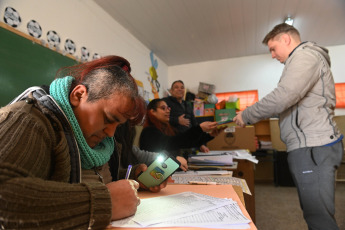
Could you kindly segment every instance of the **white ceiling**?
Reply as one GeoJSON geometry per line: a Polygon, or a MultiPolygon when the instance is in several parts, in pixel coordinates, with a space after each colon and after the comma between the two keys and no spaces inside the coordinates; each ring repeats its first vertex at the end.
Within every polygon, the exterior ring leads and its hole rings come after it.
{"type": "Polygon", "coordinates": [[[323,46],[345,45],[345,0],[93,0],[99,5],[132,34],[169,66],[215,60],[262,54],[268,54],[267,47],[261,43],[265,35],[277,24],[282,23],[287,16],[292,16],[295,20],[294,25],[300,32],[303,41],[307,40],[314,41],[323,46]]]}

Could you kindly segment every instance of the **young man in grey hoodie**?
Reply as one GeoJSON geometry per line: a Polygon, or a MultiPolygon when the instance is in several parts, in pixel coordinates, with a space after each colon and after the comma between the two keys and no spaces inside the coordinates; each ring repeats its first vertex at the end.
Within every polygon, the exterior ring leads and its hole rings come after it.
{"type": "Polygon", "coordinates": [[[285,65],[281,78],[276,88],[258,102],[238,114],[234,119],[238,125],[243,127],[274,116],[279,115],[279,122],[282,140],[287,146],[289,168],[297,188],[303,213],[309,229],[325,229],[330,230],[339,229],[334,217],[335,211],[335,190],[335,171],[342,161],[343,151],[342,136],[333,118],[336,101],[334,82],[330,66],[330,58],[328,54],[328,50],[311,42],[301,42],[299,32],[292,26],[284,23],[276,26],[264,37],[263,44],[267,45],[272,56],[285,65]]]}

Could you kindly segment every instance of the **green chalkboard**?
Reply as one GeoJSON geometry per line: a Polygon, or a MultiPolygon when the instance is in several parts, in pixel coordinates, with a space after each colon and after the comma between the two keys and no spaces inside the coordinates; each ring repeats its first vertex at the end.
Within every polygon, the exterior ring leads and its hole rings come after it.
{"type": "Polygon", "coordinates": [[[58,69],[65,66],[70,66],[79,63],[73,59],[41,45],[34,41],[38,39],[29,39],[25,36],[21,36],[19,32],[15,33],[2,25],[0,27],[0,107],[9,103],[10,101],[27,88],[33,86],[39,86],[44,84],[48,84],[53,80],[58,69]]]}

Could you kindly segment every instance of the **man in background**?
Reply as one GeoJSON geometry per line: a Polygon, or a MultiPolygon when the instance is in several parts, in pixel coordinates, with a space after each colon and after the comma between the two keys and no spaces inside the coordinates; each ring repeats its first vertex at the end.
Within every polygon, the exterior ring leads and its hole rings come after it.
{"type": "MultiPolygon", "coordinates": [[[[185,92],[185,87],[183,81],[177,80],[172,83],[170,91],[171,95],[163,99],[171,109],[169,123],[174,127],[175,127],[178,133],[184,132],[190,128],[199,125],[194,115],[193,104],[184,100],[185,92]]],[[[205,133],[205,139],[204,144],[200,146],[199,150],[202,152],[210,152],[206,145],[206,143],[214,138],[205,133]]]]}
{"type": "Polygon", "coordinates": [[[325,229],[330,230],[339,229],[334,217],[335,211],[335,171],[341,162],[343,154],[342,135],[339,131],[334,120],[335,96],[334,80],[330,68],[330,58],[328,54],[328,50],[311,42],[301,42],[299,32],[292,26],[283,23],[276,26],[264,37],[263,44],[267,45],[272,56],[285,65],[284,69],[277,87],[257,103],[241,112],[233,119],[237,124],[243,127],[274,116],[279,115],[281,138],[287,147],[289,168],[297,188],[303,213],[309,229],[325,229]]]}

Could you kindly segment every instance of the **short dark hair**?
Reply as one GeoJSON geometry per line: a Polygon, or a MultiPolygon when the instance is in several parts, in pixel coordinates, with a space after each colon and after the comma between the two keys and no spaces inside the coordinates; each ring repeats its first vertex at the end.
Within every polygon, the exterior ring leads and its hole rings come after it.
{"type": "Polygon", "coordinates": [[[128,75],[124,70],[117,66],[110,66],[102,68],[93,70],[89,72],[79,84],[85,85],[88,91],[88,101],[92,102],[96,101],[100,99],[108,99],[110,95],[111,95],[115,92],[120,93],[127,95],[132,98],[134,98],[138,95],[136,83],[130,79],[128,75]]]}
{"type": "Polygon", "coordinates": [[[88,94],[88,102],[94,102],[100,99],[108,99],[115,92],[128,96],[132,100],[134,107],[133,111],[126,113],[126,116],[130,118],[132,124],[137,124],[141,122],[145,112],[145,101],[139,96],[137,84],[130,73],[131,69],[130,64],[125,58],[119,56],[109,55],[92,61],[79,64],[74,66],[64,67],[58,71],[56,77],[72,76],[74,79],[70,88],[70,92],[78,85],[83,85],[87,88],[88,94]]]}
{"type": "Polygon", "coordinates": [[[133,98],[138,95],[138,89],[136,83],[134,79],[130,74],[131,69],[130,64],[125,58],[118,56],[110,55],[88,62],[83,63],[73,66],[65,67],[59,70],[57,74],[57,77],[71,76],[75,79],[71,87],[70,91],[77,85],[81,84],[86,86],[89,94],[88,101],[92,102],[98,100],[102,98],[107,98],[116,91],[121,93],[125,93],[129,96],[133,98]]]}
{"type": "Polygon", "coordinates": [[[300,35],[297,29],[292,26],[285,23],[281,23],[281,24],[276,25],[265,37],[262,42],[263,44],[267,45],[270,40],[273,39],[278,35],[283,33],[287,33],[291,35],[298,35],[296,36],[300,37],[300,35]]]}
{"type": "Polygon", "coordinates": [[[184,82],[181,80],[177,80],[173,82],[171,86],[171,90],[173,88],[174,84],[178,83],[178,82],[183,84],[184,86],[184,82]]]}

